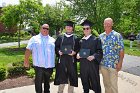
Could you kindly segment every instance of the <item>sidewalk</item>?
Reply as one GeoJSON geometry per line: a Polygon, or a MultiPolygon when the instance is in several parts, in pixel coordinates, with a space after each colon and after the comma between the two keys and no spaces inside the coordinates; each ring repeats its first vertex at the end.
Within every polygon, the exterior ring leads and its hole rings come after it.
{"type": "MultiPolygon", "coordinates": [[[[122,71],[120,71],[118,77],[119,75],[119,80],[118,84],[119,88],[119,93],[140,93],[140,76],[136,76],[122,71]]],[[[31,86],[27,86],[15,88],[3,90],[0,90],[0,93],[35,93],[34,89],[34,85],[29,85],[31,86]]],[[[83,93],[82,91],[82,87],[80,77],[78,82],[79,84],[78,88],[75,88],[75,93],[83,93]]],[[[51,86],[51,93],[57,93],[57,86],[54,86],[52,81],[51,86]]],[[[103,81],[102,83],[103,79],[102,81],[102,75],[101,78],[101,83],[102,89],[102,93],[106,93],[104,91],[103,81]]],[[[65,89],[64,92],[65,93],[67,93],[67,85],[65,89]]],[[[95,93],[92,91],[90,91],[90,93],[95,93]]]]}
{"type": "MultiPolygon", "coordinates": [[[[9,47],[14,46],[18,46],[18,42],[8,42],[10,43],[6,43],[0,44],[0,48],[9,47]]],[[[21,41],[20,44],[27,44],[29,40],[23,40],[25,41],[21,41]]]]}

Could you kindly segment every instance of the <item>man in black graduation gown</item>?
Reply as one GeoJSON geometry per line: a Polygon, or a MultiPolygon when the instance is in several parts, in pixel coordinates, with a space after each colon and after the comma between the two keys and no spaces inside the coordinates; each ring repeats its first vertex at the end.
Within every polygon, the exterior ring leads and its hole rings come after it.
{"type": "Polygon", "coordinates": [[[64,88],[65,84],[69,84],[68,87],[68,93],[73,93],[74,89],[74,87],[78,87],[78,81],[77,70],[76,55],[79,49],[79,42],[78,38],[74,35],[73,34],[74,23],[71,21],[65,21],[66,25],[65,28],[66,32],[62,35],[58,37],[55,43],[55,47],[57,58],[58,56],[58,61],[56,65],[56,73],[54,83],[55,85],[59,85],[58,89],[58,93],[63,93],[64,88]]]}
{"type": "Polygon", "coordinates": [[[103,53],[102,52],[101,42],[99,38],[96,37],[91,34],[91,30],[92,22],[88,21],[90,20],[86,20],[81,24],[83,27],[84,36],[80,41],[80,51],[77,55],[77,59],[80,59],[80,74],[83,87],[84,93],[89,93],[89,89],[93,90],[96,93],[101,93],[100,81],[99,70],[99,65],[102,58],[103,53]],[[86,54],[88,55],[83,55],[86,54]],[[88,53],[89,51],[89,55],[88,53]]]}

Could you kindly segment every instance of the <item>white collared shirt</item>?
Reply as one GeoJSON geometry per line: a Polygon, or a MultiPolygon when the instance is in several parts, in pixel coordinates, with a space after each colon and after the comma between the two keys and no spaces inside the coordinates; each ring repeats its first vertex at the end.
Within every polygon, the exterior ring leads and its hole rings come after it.
{"type": "Polygon", "coordinates": [[[49,36],[50,35],[46,36],[43,36],[41,33],[37,35],[32,37],[29,41],[27,46],[26,48],[32,51],[33,65],[35,66],[47,68],[51,68],[55,66],[55,43],[54,45],[55,39],[49,36]]]}
{"type": "Polygon", "coordinates": [[[70,37],[74,35],[73,34],[67,35],[69,34],[64,33],[64,34],[66,37],[70,37]]]}
{"type": "Polygon", "coordinates": [[[89,34],[91,35],[85,36],[81,39],[83,39],[87,40],[89,38],[91,38],[89,37],[93,34],[89,34]]]}

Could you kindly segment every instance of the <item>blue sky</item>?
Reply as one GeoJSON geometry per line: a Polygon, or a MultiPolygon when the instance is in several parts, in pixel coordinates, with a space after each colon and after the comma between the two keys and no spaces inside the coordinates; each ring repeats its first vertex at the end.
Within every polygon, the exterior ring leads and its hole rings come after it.
{"type": "MultiPolygon", "coordinates": [[[[0,5],[2,8],[2,4],[5,3],[7,4],[5,5],[12,4],[18,4],[19,2],[19,0],[0,0],[0,5]]],[[[55,5],[57,1],[58,2],[61,0],[42,0],[43,4],[44,5],[48,4],[53,5],[55,5]]]]}

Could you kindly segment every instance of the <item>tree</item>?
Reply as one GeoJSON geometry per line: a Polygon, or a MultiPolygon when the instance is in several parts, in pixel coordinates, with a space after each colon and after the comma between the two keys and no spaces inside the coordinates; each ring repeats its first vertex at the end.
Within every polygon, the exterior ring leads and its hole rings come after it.
{"type": "Polygon", "coordinates": [[[112,17],[115,21],[116,24],[120,22],[119,21],[121,15],[120,6],[120,1],[122,0],[66,0],[69,1],[73,4],[73,10],[75,14],[76,15],[80,17],[80,20],[84,18],[86,18],[90,20],[94,23],[94,27],[99,33],[103,32],[103,20],[107,17],[112,17]]]}
{"type": "Polygon", "coordinates": [[[35,28],[35,31],[41,26],[39,24],[37,28],[36,29],[33,24],[35,22],[39,23],[38,24],[42,22],[43,18],[44,10],[43,6],[41,5],[39,0],[20,0],[20,4],[18,5],[11,5],[7,6],[2,9],[3,13],[2,12],[1,20],[5,25],[7,28],[11,28],[11,27],[15,26],[17,27],[19,32],[18,37],[19,37],[18,42],[19,42],[18,45],[19,49],[20,47],[20,30],[26,27],[26,26],[31,27],[34,29],[35,28]]]}
{"type": "Polygon", "coordinates": [[[45,12],[44,17],[44,21],[42,22],[47,23],[49,24],[51,28],[51,32],[50,33],[51,35],[59,33],[57,32],[61,30],[62,30],[64,25],[64,21],[67,20],[74,20],[75,16],[74,18],[75,15],[73,15],[71,6],[66,4],[64,1],[62,1],[58,3],[54,6],[51,6],[47,4],[44,8],[45,12]]]}

